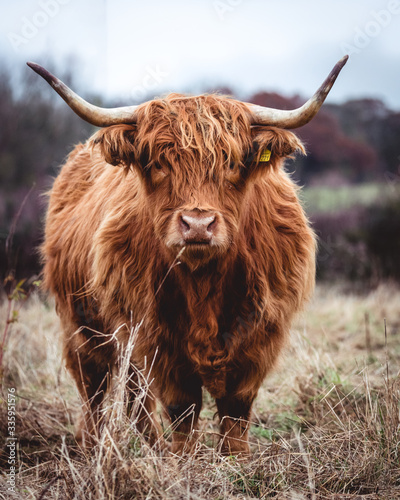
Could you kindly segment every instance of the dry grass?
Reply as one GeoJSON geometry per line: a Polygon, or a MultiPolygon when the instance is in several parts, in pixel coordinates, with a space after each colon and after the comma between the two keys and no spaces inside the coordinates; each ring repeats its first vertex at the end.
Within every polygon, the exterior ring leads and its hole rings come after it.
{"type": "MultiPolygon", "coordinates": [[[[105,410],[105,430],[101,441],[92,453],[86,455],[74,445],[72,421],[79,410],[79,400],[73,384],[62,366],[58,338],[58,321],[53,309],[34,297],[24,307],[18,324],[13,325],[6,356],[5,389],[15,387],[18,394],[17,404],[18,466],[16,496],[7,491],[6,406],[2,399],[0,421],[1,466],[0,498],[59,499],[209,499],[254,498],[301,499],[400,498],[400,427],[399,412],[400,390],[399,376],[400,356],[400,290],[393,285],[384,285],[365,296],[346,294],[337,287],[318,287],[315,298],[307,311],[297,322],[293,330],[292,342],[275,373],[266,380],[256,403],[251,431],[252,460],[244,461],[223,457],[216,451],[218,438],[214,404],[205,393],[197,451],[193,456],[178,458],[149,447],[136,430],[134,417],[130,422],[125,417],[124,375],[117,376],[105,410]],[[386,340],[384,325],[385,317],[387,325],[386,340]]],[[[1,319],[5,314],[5,303],[0,309],[1,319]]]]}

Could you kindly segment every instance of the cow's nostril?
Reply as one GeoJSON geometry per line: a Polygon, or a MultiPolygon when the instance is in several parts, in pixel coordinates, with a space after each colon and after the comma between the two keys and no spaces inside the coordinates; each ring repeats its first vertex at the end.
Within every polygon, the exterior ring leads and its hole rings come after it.
{"type": "Polygon", "coordinates": [[[213,219],[209,225],[207,227],[207,231],[210,232],[211,232],[215,231],[217,223],[216,222],[216,218],[215,215],[213,219]]]}
{"type": "Polygon", "coordinates": [[[185,233],[189,231],[190,231],[190,224],[188,220],[185,220],[185,216],[183,214],[180,218],[180,224],[181,228],[183,231],[185,233]]]}

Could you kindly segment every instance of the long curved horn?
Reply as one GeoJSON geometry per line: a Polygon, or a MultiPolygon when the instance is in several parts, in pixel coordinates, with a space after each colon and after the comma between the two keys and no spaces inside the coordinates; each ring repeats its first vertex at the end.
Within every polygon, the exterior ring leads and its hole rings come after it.
{"type": "Polygon", "coordinates": [[[248,104],[253,116],[253,125],[267,125],[274,126],[286,129],[292,129],[300,127],[308,123],[317,114],[333,85],[341,70],[350,56],[346,55],[337,63],[329,75],[314,95],[302,106],[294,110],[279,110],[252,104],[248,104]]]}
{"type": "Polygon", "coordinates": [[[103,108],[90,104],[79,96],[61,81],[45,69],[36,63],[28,62],[27,65],[47,81],[50,85],[62,98],[76,114],[86,121],[96,126],[101,127],[124,123],[127,124],[136,122],[135,112],[137,107],[136,105],[116,108],[103,108]]]}

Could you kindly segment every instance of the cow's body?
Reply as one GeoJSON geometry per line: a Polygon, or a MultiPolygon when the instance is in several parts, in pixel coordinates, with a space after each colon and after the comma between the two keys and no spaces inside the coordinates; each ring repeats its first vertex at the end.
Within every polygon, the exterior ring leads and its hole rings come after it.
{"type": "MultiPolygon", "coordinates": [[[[177,426],[173,438],[173,451],[181,451],[188,435],[200,412],[203,386],[215,397],[221,421],[222,449],[228,453],[248,452],[247,423],[253,401],[265,376],[273,366],[285,342],[293,315],[300,309],[312,291],[314,280],[315,241],[297,197],[297,189],[283,169],[283,157],[303,148],[294,135],[284,130],[270,127],[251,127],[247,108],[243,103],[216,96],[189,98],[172,96],[162,101],[153,101],[138,108],[138,125],[119,125],[103,129],[86,144],[75,149],[56,180],[51,194],[43,248],[45,285],[55,295],[64,333],[64,357],[86,403],[85,427],[89,435],[96,432],[98,409],[107,386],[108,374],[117,363],[117,340],[95,333],[114,334],[121,346],[127,343],[132,326],[141,322],[131,362],[144,372],[152,364],[153,389],[177,426]],[[267,147],[273,152],[270,161],[259,162],[260,156],[267,147]],[[187,418],[182,418],[191,408],[195,411],[187,418]]],[[[155,400],[149,396],[145,403],[146,413],[155,412],[155,400]]],[[[153,436],[160,432],[153,420],[153,436]]]]}

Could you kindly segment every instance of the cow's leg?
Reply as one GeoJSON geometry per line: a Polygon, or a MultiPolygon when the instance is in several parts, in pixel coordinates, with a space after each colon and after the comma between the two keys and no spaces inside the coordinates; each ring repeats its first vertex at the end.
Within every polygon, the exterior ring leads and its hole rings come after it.
{"type": "Polygon", "coordinates": [[[197,429],[198,420],[202,403],[202,398],[201,379],[194,377],[186,377],[184,385],[180,386],[174,384],[169,381],[168,386],[161,388],[161,398],[171,421],[172,433],[172,442],[171,451],[174,453],[190,452],[194,445],[196,440],[192,431],[197,429]]]}
{"type": "Polygon", "coordinates": [[[83,402],[82,415],[76,433],[76,438],[77,442],[88,448],[94,445],[99,435],[101,420],[101,405],[105,394],[109,386],[111,369],[113,361],[113,353],[111,349],[106,353],[102,352],[101,349],[96,350],[96,345],[93,345],[83,331],[76,332],[71,336],[65,337],[68,339],[64,344],[64,357],[66,361],[66,367],[74,379],[83,402]]]}
{"type": "Polygon", "coordinates": [[[137,369],[131,365],[129,371],[129,378],[127,382],[127,388],[129,393],[128,400],[128,415],[136,422],[137,430],[149,440],[150,445],[160,444],[161,448],[164,444],[163,439],[163,432],[160,423],[158,422],[156,410],[156,399],[151,387],[147,383],[138,373],[137,369]]]}
{"type": "Polygon", "coordinates": [[[220,421],[220,429],[222,437],[221,446],[221,452],[226,455],[248,455],[250,452],[248,441],[249,419],[250,421],[251,408],[256,395],[257,394],[249,394],[244,397],[240,397],[233,395],[228,395],[222,398],[216,400],[220,421]]]}

